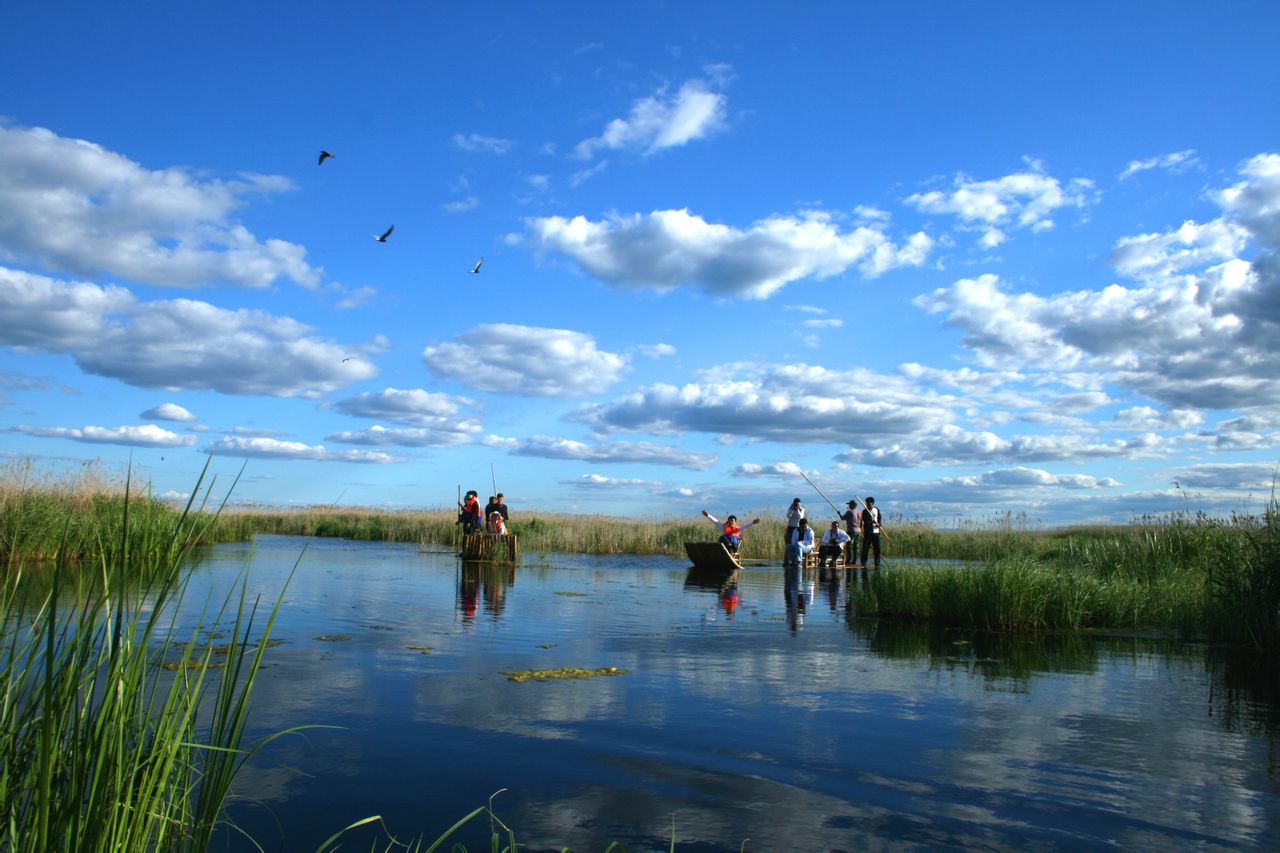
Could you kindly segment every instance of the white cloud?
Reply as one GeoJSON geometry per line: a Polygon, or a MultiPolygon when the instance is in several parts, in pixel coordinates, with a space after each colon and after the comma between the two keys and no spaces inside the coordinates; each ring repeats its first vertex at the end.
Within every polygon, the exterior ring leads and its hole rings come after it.
{"type": "Polygon", "coordinates": [[[1014,173],[994,180],[976,181],[962,174],[955,177],[953,190],[916,193],[906,197],[905,202],[927,213],[956,215],[963,223],[980,227],[984,232],[981,242],[984,247],[992,248],[1005,241],[1008,228],[1028,228],[1035,232],[1054,227],[1052,215],[1063,207],[1085,208],[1095,196],[1094,182],[1086,179],[1072,179],[1064,185],[1057,179],[1046,174],[1033,162],[1031,171],[1014,173]]]}
{"type": "Polygon", "coordinates": [[[211,445],[209,449],[212,453],[238,457],[288,460],[339,461],[381,464],[393,462],[395,458],[387,453],[376,451],[332,451],[321,445],[307,445],[301,442],[285,441],[267,437],[227,436],[211,445]]]}
{"type": "Polygon", "coordinates": [[[1277,468],[1273,465],[1253,463],[1220,463],[1192,465],[1186,468],[1173,470],[1168,474],[1179,488],[1196,488],[1269,490],[1277,484],[1277,468]]]}
{"type": "Polygon", "coordinates": [[[526,242],[538,250],[551,250],[570,256],[585,272],[608,283],[626,288],[651,288],[662,291],[685,285],[698,286],[712,294],[763,299],[792,281],[810,277],[823,279],[838,275],[856,265],[864,277],[873,277],[896,267],[921,265],[934,244],[924,232],[911,235],[902,246],[896,245],[881,231],[864,225],[842,233],[827,214],[810,211],[797,217],[775,216],[755,222],[747,230],[711,223],[683,209],[609,217],[601,221],[555,216],[528,220],[526,242]]]}
{"type": "Polygon", "coordinates": [[[392,422],[422,428],[439,428],[443,422],[456,418],[463,408],[475,405],[475,401],[469,398],[418,389],[399,389],[388,387],[381,391],[363,393],[338,401],[334,406],[340,411],[348,415],[392,422]]]}
{"type": "Polygon", "coordinates": [[[111,428],[92,426],[77,428],[60,427],[44,428],[21,425],[14,427],[14,431],[38,437],[63,438],[80,442],[143,447],[178,447],[191,446],[197,442],[197,437],[192,435],[180,435],[151,424],[136,426],[122,426],[111,428]]]}
{"type": "Polygon", "coordinates": [[[312,328],[286,317],[277,317],[261,311],[222,309],[205,302],[186,299],[140,302],[126,289],[79,282],[71,283],[0,267],[0,345],[69,353],[85,372],[111,377],[139,387],[170,389],[209,389],[232,394],[315,397],[377,374],[369,357],[386,349],[386,341],[378,338],[352,348],[311,335],[312,328]]]}
{"type": "Polygon", "coordinates": [[[758,477],[791,480],[805,473],[803,469],[797,464],[783,461],[764,465],[753,463],[744,463],[737,466],[732,470],[732,475],[736,477],[758,477]]]}
{"type": "Polygon", "coordinates": [[[666,484],[660,481],[632,478],[614,478],[592,473],[583,475],[577,479],[560,481],[562,485],[583,489],[597,490],[601,491],[639,489],[652,492],[668,488],[666,484]]]}
{"type": "Polygon", "coordinates": [[[707,82],[702,80],[688,80],[673,96],[662,90],[635,102],[626,118],[616,118],[607,123],[600,135],[579,142],[575,149],[577,156],[584,159],[591,157],[597,150],[635,149],[647,155],[667,148],[681,146],[691,141],[708,136],[724,126],[726,98],[723,94],[712,90],[707,82]]]}
{"type": "Polygon", "coordinates": [[[875,374],[865,370],[837,371],[799,363],[754,369],[749,366],[726,365],[708,372],[713,378],[679,387],[663,383],[642,388],[606,405],[587,406],[573,417],[601,431],[635,430],[661,434],[689,431],[792,443],[882,443],[902,435],[936,430],[948,422],[956,400],[921,390],[901,377],[875,374]]]}
{"type": "Polygon", "coordinates": [[[1133,160],[1129,162],[1124,170],[1119,174],[1118,179],[1123,181],[1140,172],[1155,169],[1162,169],[1177,172],[1181,172],[1198,164],[1198,160],[1194,149],[1187,150],[1161,155],[1143,160],[1133,160]]]}
{"type": "Polygon", "coordinates": [[[677,352],[677,348],[673,345],[666,343],[657,343],[649,345],[640,345],[635,349],[642,355],[651,358],[662,358],[674,356],[677,352]]]}
{"type": "Polygon", "coordinates": [[[444,211],[451,213],[456,213],[465,212],[474,209],[479,206],[479,200],[477,196],[469,194],[466,198],[444,203],[441,206],[444,211]]]}
{"type": "Polygon", "coordinates": [[[463,134],[456,132],[452,138],[454,145],[463,150],[470,152],[481,152],[501,155],[507,153],[515,145],[514,140],[488,136],[476,133],[463,134]]]}
{"type": "Polygon", "coordinates": [[[715,454],[682,450],[678,448],[646,442],[601,442],[593,444],[552,436],[535,436],[521,442],[511,450],[512,455],[585,461],[595,463],[640,463],[672,466],[701,471],[709,468],[719,459],[715,454]]]}
{"type": "Polygon", "coordinates": [[[140,417],[150,420],[158,420],[182,422],[189,422],[197,420],[196,416],[182,406],[172,403],[163,403],[141,413],[140,417]]]}
{"type": "Polygon", "coordinates": [[[360,445],[373,446],[446,447],[471,443],[483,429],[479,423],[464,420],[446,422],[432,428],[387,428],[376,425],[357,431],[340,431],[326,436],[324,440],[360,445]]]}
{"type": "Polygon", "coordinates": [[[306,263],[304,247],[278,239],[259,240],[232,217],[247,195],[290,189],[287,178],[247,174],[234,182],[201,178],[180,167],[153,171],[89,141],[62,137],[42,128],[0,128],[0,254],[38,263],[45,268],[85,276],[104,273],[142,283],[191,287],[224,283],[249,287],[266,287],[282,277],[311,288],[319,284],[322,271],[306,263]]]}
{"type": "MultiPolygon", "coordinates": [[[[915,299],[927,311],[945,314],[945,323],[963,330],[963,341],[984,365],[1037,372],[1068,368],[1096,374],[1173,409],[1250,409],[1272,407],[1280,396],[1280,263],[1270,241],[1280,238],[1280,155],[1258,155],[1241,166],[1243,180],[1214,196],[1223,205],[1225,217],[1203,225],[1189,221],[1170,234],[1149,234],[1119,241],[1115,260],[1121,272],[1138,278],[1143,286],[1131,288],[1113,284],[1099,290],[1083,290],[1046,296],[1008,292],[994,274],[964,280],[915,299]],[[1249,249],[1250,237],[1264,248],[1252,262],[1236,256],[1249,249]]],[[[1236,439],[1253,446],[1267,437],[1242,433],[1236,439]]]]}
{"type": "Polygon", "coordinates": [[[931,433],[912,436],[906,439],[850,449],[834,457],[838,462],[879,467],[914,468],[929,466],[949,466],[1002,461],[1027,462],[1044,462],[1095,459],[1128,459],[1158,456],[1167,452],[1166,445],[1156,435],[1146,434],[1104,442],[1092,441],[1084,435],[1028,435],[1005,438],[989,431],[971,432],[951,423],[931,433]]]}
{"type": "Polygon", "coordinates": [[[480,390],[529,396],[563,397],[584,396],[605,391],[618,380],[627,362],[624,356],[597,349],[595,340],[589,335],[574,331],[507,324],[479,325],[449,341],[423,349],[423,360],[429,370],[440,376],[455,379],[480,390]]]}

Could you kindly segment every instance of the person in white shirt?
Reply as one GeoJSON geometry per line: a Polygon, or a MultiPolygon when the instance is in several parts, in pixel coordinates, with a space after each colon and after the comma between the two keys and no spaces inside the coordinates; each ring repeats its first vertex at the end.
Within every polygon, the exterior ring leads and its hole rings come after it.
{"type": "Polygon", "coordinates": [[[800,521],[806,518],[806,509],[802,506],[800,497],[796,497],[791,504],[786,513],[786,521],[787,527],[784,541],[784,545],[789,545],[793,538],[794,531],[798,526],[800,521]]]}
{"type": "Polygon", "coordinates": [[[813,530],[809,527],[807,518],[799,518],[798,526],[790,531],[784,559],[784,565],[798,566],[802,564],[805,556],[813,550],[815,540],[813,530]]]}
{"type": "Polygon", "coordinates": [[[833,568],[841,562],[845,544],[849,542],[851,538],[848,533],[840,528],[840,524],[838,520],[831,522],[830,528],[823,533],[819,555],[819,565],[829,563],[833,568]]]}

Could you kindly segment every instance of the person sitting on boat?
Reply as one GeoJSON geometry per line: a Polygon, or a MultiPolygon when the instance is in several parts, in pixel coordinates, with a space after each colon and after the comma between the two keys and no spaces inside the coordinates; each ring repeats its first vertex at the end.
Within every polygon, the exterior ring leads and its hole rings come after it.
{"type": "Polygon", "coordinates": [[[498,510],[494,510],[489,514],[488,523],[488,532],[497,536],[504,536],[508,533],[505,522],[501,514],[498,510]]]}
{"type": "Polygon", "coordinates": [[[808,518],[800,518],[797,527],[790,533],[784,557],[784,565],[799,566],[803,563],[805,557],[813,550],[815,537],[813,531],[809,526],[808,518]]]}
{"type": "Polygon", "coordinates": [[[840,528],[839,520],[833,520],[828,530],[823,533],[819,555],[819,564],[829,563],[833,568],[841,562],[845,544],[850,542],[851,538],[848,533],[840,528]]]}
{"type": "MultiPolygon", "coordinates": [[[[761,519],[757,518],[744,525],[739,526],[736,515],[730,514],[722,526],[723,533],[719,540],[731,554],[736,554],[743,534],[747,528],[759,523],[761,519]]],[[[704,509],[701,513],[712,522],[720,526],[721,522],[704,509]]]]}

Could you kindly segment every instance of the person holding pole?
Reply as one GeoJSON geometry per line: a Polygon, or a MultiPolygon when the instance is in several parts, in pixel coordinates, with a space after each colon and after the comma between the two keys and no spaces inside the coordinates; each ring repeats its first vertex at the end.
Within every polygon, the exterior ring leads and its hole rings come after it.
{"type": "Polygon", "coordinates": [[[874,568],[879,568],[881,564],[881,511],[875,504],[875,499],[869,495],[865,500],[865,508],[861,514],[862,530],[862,542],[860,555],[859,568],[866,568],[869,549],[874,552],[874,568]]]}

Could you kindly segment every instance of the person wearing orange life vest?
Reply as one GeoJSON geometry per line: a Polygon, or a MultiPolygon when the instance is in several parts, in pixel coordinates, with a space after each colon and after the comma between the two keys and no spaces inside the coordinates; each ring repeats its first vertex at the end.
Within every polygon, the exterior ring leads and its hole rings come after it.
{"type": "Polygon", "coordinates": [[[471,490],[466,493],[464,503],[459,504],[459,520],[462,524],[464,535],[477,531],[482,529],[483,523],[480,506],[478,502],[478,492],[471,490]]]}
{"type": "Polygon", "coordinates": [[[488,525],[488,533],[498,536],[503,536],[507,535],[507,529],[501,514],[498,510],[494,510],[489,514],[488,525]]]}
{"type": "Polygon", "coordinates": [[[736,554],[743,534],[748,528],[760,522],[759,517],[746,524],[739,526],[736,515],[729,515],[723,523],[704,509],[701,514],[714,523],[722,526],[722,535],[719,540],[731,554],[736,554]]]}

